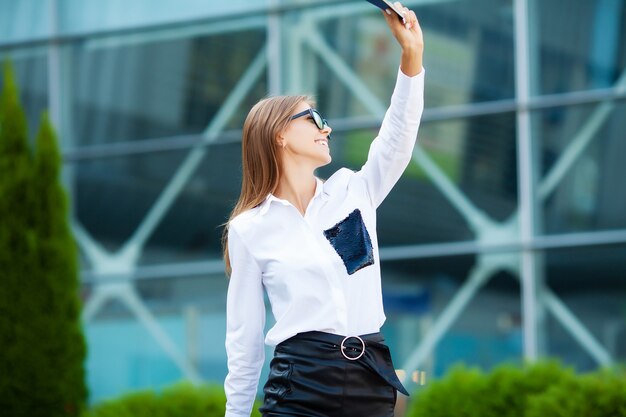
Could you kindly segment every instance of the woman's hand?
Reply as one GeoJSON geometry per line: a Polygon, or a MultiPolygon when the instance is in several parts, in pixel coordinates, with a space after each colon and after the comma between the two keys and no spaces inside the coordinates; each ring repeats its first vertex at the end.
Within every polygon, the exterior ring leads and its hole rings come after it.
{"type": "Polygon", "coordinates": [[[414,12],[405,7],[399,2],[395,2],[394,5],[397,10],[404,10],[404,22],[398,18],[397,14],[389,9],[383,13],[387,23],[396,39],[402,48],[401,69],[404,74],[408,76],[414,76],[420,73],[422,69],[422,56],[424,45],[422,31],[414,12]]]}

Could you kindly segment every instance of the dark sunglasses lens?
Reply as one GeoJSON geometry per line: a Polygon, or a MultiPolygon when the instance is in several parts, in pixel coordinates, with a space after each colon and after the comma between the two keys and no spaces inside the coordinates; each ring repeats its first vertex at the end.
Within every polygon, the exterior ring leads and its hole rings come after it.
{"type": "Polygon", "coordinates": [[[318,128],[318,129],[322,130],[324,128],[324,124],[323,119],[319,113],[315,110],[313,110],[313,118],[315,123],[318,128]]]}

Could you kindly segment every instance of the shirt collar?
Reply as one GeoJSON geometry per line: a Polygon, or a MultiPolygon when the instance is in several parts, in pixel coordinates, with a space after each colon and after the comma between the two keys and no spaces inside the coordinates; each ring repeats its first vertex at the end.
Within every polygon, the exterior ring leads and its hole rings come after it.
{"type": "MultiPolygon", "coordinates": [[[[285,205],[291,205],[287,200],[281,199],[275,196],[270,192],[265,199],[261,204],[259,214],[264,215],[268,211],[271,204],[273,202],[279,203],[285,205]]],[[[328,197],[328,193],[324,189],[324,184],[321,179],[315,177],[316,181],[316,187],[313,199],[317,198],[319,195],[323,201],[327,201],[328,197]]]]}

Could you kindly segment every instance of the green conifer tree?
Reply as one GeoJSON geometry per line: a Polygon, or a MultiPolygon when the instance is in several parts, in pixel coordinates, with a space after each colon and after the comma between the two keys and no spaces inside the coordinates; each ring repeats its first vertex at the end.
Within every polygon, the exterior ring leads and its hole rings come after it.
{"type": "Polygon", "coordinates": [[[16,370],[25,359],[22,342],[25,338],[25,317],[28,313],[28,302],[25,298],[28,283],[23,283],[24,278],[31,275],[31,266],[35,259],[34,240],[27,227],[28,220],[24,213],[30,202],[28,191],[29,168],[33,160],[28,147],[26,118],[20,106],[16,87],[9,67],[5,64],[4,73],[3,91],[0,95],[0,339],[0,410],[7,411],[11,416],[19,412],[14,398],[24,398],[28,393],[28,388],[24,386],[16,370]]]}
{"type": "Polygon", "coordinates": [[[85,408],[87,391],[84,380],[84,365],[86,346],[80,323],[80,302],[78,296],[78,274],[76,245],[70,232],[67,215],[67,197],[59,182],[60,158],[55,136],[47,115],[43,115],[36,141],[36,150],[33,156],[29,149],[25,115],[21,108],[12,72],[7,64],[4,70],[4,86],[0,101],[0,347],[0,414],[12,417],[62,417],[79,416],[85,408]]]}

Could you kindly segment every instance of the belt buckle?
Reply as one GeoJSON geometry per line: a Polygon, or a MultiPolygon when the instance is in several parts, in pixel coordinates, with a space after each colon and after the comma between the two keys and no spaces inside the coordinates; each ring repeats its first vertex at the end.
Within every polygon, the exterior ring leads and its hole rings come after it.
{"type": "Polygon", "coordinates": [[[359,338],[361,337],[354,335],[356,336],[347,336],[342,340],[340,349],[343,356],[347,359],[352,361],[357,360],[364,355],[365,351],[365,343],[362,338],[359,338]],[[361,342],[362,346],[362,350],[360,354],[358,356],[354,357],[350,357],[343,351],[347,348],[344,345],[344,344],[346,340],[350,339],[351,338],[356,338],[361,342]]]}

